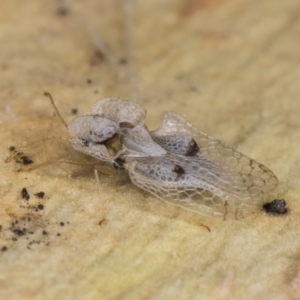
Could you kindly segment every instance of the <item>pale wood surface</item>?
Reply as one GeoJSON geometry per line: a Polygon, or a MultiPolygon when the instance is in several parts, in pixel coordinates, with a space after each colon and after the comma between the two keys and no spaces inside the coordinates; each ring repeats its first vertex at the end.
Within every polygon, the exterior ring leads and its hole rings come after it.
{"type": "MultiPolygon", "coordinates": [[[[87,166],[54,165],[29,172],[16,172],[20,165],[13,163],[1,165],[0,212],[0,248],[0,299],[300,299],[300,220],[299,216],[300,166],[299,152],[300,148],[300,67],[300,3],[292,0],[241,1],[197,0],[171,0],[137,1],[133,14],[124,17],[120,1],[70,1],[71,12],[63,16],[56,13],[63,5],[58,1],[34,0],[29,1],[3,0],[0,4],[0,116],[1,162],[9,153],[9,148],[50,135],[67,136],[67,131],[53,115],[53,109],[43,94],[44,90],[50,90],[67,121],[72,119],[71,109],[77,108],[80,113],[85,113],[93,103],[102,98],[111,96],[130,97],[147,109],[149,128],[157,126],[161,112],[173,110],[183,114],[200,129],[230,144],[269,167],[279,177],[280,185],[272,196],[286,199],[291,213],[282,217],[271,217],[259,214],[240,221],[225,221],[197,219],[167,209],[132,185],[126,177],[101,175],[101,202],[98,197],[92,169],[87,166]],[[117,66],[100,57],[95,58],[95,46],[86,31],[89,26],[109,47],[115,58],[132,57],[127,65],[117,66]],[[107,222],[100,226],[102,205],[105,200],[107,207],[107,222]],[[27,201],[21,198],[21,191],[25,186],[32,197],[27,201]],[[45,197],[42,201],[33,194],[45,191],[45,197]],[[201,226],[202,221],[211,228],[211,233],[201,226]],[[44,204],[44,210],[36,210],[38,204],[44,204]],[[124,24],[130,29],[124,33],[124,24]]],[[[26,150],[26,154],[37,163],[74,153],[66,141],[50,141],[42,146],[26,150]]]]}

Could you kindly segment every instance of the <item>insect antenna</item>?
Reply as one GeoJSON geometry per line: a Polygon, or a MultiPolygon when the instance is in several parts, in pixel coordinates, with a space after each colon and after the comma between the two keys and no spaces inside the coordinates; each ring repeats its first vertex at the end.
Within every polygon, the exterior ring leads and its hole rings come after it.
{"type": "Polygon", "coordinates": [[[22,153],[22,150],[28,147],[45,142],[45,141],[54,140],[52,139],[59,140],[66,140],[70,141],[70,139],[68,138],[63,137],[49,136],[50,137],[43,138],[30,143],[24,146],[18,148],[20,149],[16,150],[9,156],[3,161],[6,163],[8,163],[14,158],[18,155],[22,153]]]}
{"type": "Polygon", "coordinates": [[[53,99],[51,94],[49,92],[45,91],[44,94],[45,96],[49,98],[52,105],[55,111],[59,118],[66,128],[68,127],[67,123],[66,122],[60,113],[53,99]]]}
{"type": "MultiPolygon", "coordinates": [[[[49,137],[40,139],[24,146],[23,147],[19,147],[19,149],[14,151],[11,155],[4,160],[5,164],[6,163],[10,162],[13,158],[20,154],[21,154],[23,149],[31,146],[37,144],[50,140],[56,139],[65,140],[70,140],[70,139],[62,137],[57,137],[51,136],[49,137]]],[[[67,125],[68,126],[66,122],[60,113],[54,101],[52,96],[49,92],[45,91],[44,94],[45,96],[49,98],[50,102],[54,109],[60,120],[67,129],[67,125]]]]}
{"type": "Polygon", "coordinates": [[[58,159],[46,161],[46,162],[38,164],[32,167],[24,169],[26,170],[24,171],[29,171],[29,172],[39,168],[42,167],[53,164],[58,163],[64,163],[78,165],[95,165],[95,162],[90,162],[86,160],[71,159],[65,158],[58,158],[58,159]]]}
{"type": "MultiPolygon", "coordinates": [[[[63,157],[65,158],[60,158],[52,160],[50,160],[25,169],[23,170],[22,168],[22,171],[29,171],[29,172],[44,166],[51,165],[57,163],[63,163],[77,165],[89,165],[94,166],[94,171],[97,171],[97,175],[99,171],[109,176],[114,176],[116,173],[116,171],[110,167],[104,162],[98,161],[92,161],[84,159],[76,159],[70,158],[72,159],[67,158],[63,157]],[[99,169],[96,167],[100,167],[99,169]]],[[[96,177],[96,181],[97,181],[97,177],[95,176],[96,177]]]]}

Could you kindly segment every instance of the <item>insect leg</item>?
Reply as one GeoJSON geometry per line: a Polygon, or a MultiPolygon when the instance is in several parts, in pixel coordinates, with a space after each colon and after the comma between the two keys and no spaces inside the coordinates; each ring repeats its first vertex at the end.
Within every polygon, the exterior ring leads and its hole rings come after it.
{"type": "Polygon", "coordinates": [[[101,203],[102,203],[102,216],[100,222],[99,220],[99,225],[101,225],[107,220],[106,217],[106,204],[105,200],[101,199],[101,197],[100,183],[98,171],[95,167],[94,169],[94,173],[97,185],[98,193],[99,198],[101,203]]]}

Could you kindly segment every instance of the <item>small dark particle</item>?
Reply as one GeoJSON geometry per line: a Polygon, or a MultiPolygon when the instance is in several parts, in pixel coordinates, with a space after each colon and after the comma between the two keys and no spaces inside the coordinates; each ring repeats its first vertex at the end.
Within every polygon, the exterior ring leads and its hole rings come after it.
{"type": "Polygon", "coordinates": [[[13,241],[17,241],[17,238],[13,237],[12,240],[13,241]]]}
{"type": "Polygon", "coordinates": [[[179,165],[175,165],[173,171],[174,172],[177,174],[177,178],[178,178],[182,175],[185,174],[185,170],[180,166],[179,165]]]}
{"type": "Polygon", "coordinates": [[[33,160],[30,159],[26,156],[23,155],[19,158],[21,158],[21,163],[24,165],[28,165],[33,163],[33,160]]]}
{"type": "Polygon", "coordinates": [[[27,231],[27,229],[25,228],[20,229],[22,228],[14,228],[10,230],[12,231],[12,232],[18,236],[22,236],[26,235],[27,231]]]}
{"type": "Polygon", "coordinates": [[[194,86],[192,86],[188,89],[192,92],[198,92],[198,89],[194,86]]]}
{"type": "Polygon", "coordinates": [[[267,214],[276,215],[286,214],[288,211],[287,205],[285,200],[283,199],[275,199],[269,203],[265,204],[263,207],[264,210],[267,214]]]}
{"type": "Polygon", "coordinates": [[[28,200],[30,199],[30,196],[26,188],[24,187],[21,191],[21,195],[23,199],[28,200]]]}
{"type": "Polygon", "coordinates": [[[0,226],[0,232],[1,232],[3,227],[2,226],[1,224],[0,226]]]}
{"type": "Polygon", "coordinates": [[[64,222],[60,222],[60,226],[64,226],[65,225],[64,222]]]}
{"type": "Polygon", "coordinates": [[[92,82],[92,80],[91,79],[87,79],[87,84],[91,84],[92,82]]]}
{"type": "Polygon", "coordinates": [[[11,224],[13,228],[18,222],[18,220],[14,221],[16,222],[12,222],[12,224],[11,224]]]}
{"type": "Polygon", "coordinates": [[[28,243],[28,247],[29,246],[36,244],[39,245],[41,242],[39,240],[35,241],[37,240],[32,240],[32,241],[28,243]]]}
{"type": "Polygon", "coordinates": [[[199,152],[199,148],[195,140],[194,139],[190,139],[192,140],[189,142],[188,148],[185,154],[187,156],[194,156],[199,152]]]}
{"type": "Polygon", "coordinates": [[[44,198],[45,193],[41,191],[42,192],[37,192],[39,193],[34,194],[37,198],[42,199],[44,198]]]}
{"type": "Polygon", "coordinates": [[[47,235],[49,233],[47,231],[43,230],[42,233],[43,235],[47,235]]]}
{"type": "Polygon", "coordinates": [[[56,10],[56,14],[63,17],[69,14],[70,13],[68,9],[65,7],[62,6],[60,7],[56,10]]]}
{"type": "Polygon", "coordinates": [[[40,210],[43,210],[44,209],[44,205],[42,204],[40,204],[36,207],[40,210]]]}
{"type": "Polygon", "coordinates": [[[95,50],[95,52],[90,60],[90,65],[93,66],[98,65],[103,62],[104,58],[104,57],[103,53],[97,50],[96,52],[95,50]]]}
{"type": "Polygon", "coordinates": [[[100,220],[98,224],[99,225],[101,226],[102,225],[105,223],[106,223],[107,219],[105,218],[104,218],[100,220]]]}
{"type": "Polygon", "coordinates": [[[59,233],[57,233],[57,236],[61,236],[61,234],[59,233]]]}
{"type": "Polygon", "coordinates": [[[14,146],[10,146],[9,149],[9,151],[15,151],[16,148],[14,146]]]}
{"type": "Polygon", "coordinates": [[[97,94],[98,94],[98,90],[95,90],[94,93],[97,94]]]}
{"type": "Polygon", "coordinates": [[[3,252],[7,251],[7,246],[3,246],[1,249],[1,252],[3,252]]]}
{"type": "Polygon", "coordinates": [[[127,64],[127,59],[123,58],[120,58],[119,60],[119,64],[123,65],[127,64]]]}
{"type": "Polygon", "coordinates": [[[71,108],[71,114],[73,115],[77,115],[78,113],[78,109],[77,108],[73,108],[72,110],[71,108]]]}

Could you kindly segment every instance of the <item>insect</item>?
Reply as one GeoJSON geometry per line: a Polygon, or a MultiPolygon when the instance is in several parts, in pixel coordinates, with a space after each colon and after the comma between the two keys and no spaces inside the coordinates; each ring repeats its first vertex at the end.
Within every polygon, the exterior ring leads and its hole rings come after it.
{"type": "MultiPolygon", "coordinates": [[[[113,98],[98,101],[91,109],[90,114],[77,117],[68,125],[63,121],[67,128],[71,137],[69,139],[74,149],[91,156],[107,164],[116,169],[127,169],[131,181],[140,188],[171,204],[199,214],[223,219],[232,218],[238,219],[260,210],[266,201],[269,192],[277,187],[278,181],[273,172],[261,164],[217,140],[200,131],[178,114],[169,112],[163,114],[159,128],[154,131],[149,131],[144,124],[146,113],[138,104],[132,101],[113,98]]],[[[54,107],[61,119],[61,117],[51,97],[54,107]]]]}

